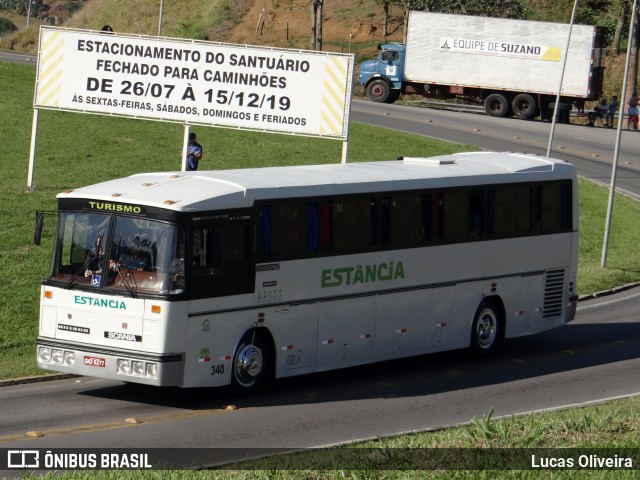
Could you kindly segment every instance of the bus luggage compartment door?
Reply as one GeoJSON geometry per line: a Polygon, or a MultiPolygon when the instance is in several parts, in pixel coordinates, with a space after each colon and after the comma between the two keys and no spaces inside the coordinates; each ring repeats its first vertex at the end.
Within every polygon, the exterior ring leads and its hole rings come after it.
{"type": "Polygon", "coordinates": [[[321,302],[320,306],[317,345],[316,368],[320,370],[335,367],[339,368],[369,362],[373,359],[376,296],[367,296],[341,300],[321,302]]]}

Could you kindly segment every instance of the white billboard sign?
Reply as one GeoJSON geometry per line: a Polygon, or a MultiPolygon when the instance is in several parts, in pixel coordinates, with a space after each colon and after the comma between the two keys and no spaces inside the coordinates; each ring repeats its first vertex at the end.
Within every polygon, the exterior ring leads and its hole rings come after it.
{"type": "Polygon", "coordinates": [[[326,137],[347,140],[354,55],[309,51],[269,48],[188,40],[113,34],[42,26],[40,33],[37,77],[34,103],[35,107],[124,116],[183,123],[326,137]]]}

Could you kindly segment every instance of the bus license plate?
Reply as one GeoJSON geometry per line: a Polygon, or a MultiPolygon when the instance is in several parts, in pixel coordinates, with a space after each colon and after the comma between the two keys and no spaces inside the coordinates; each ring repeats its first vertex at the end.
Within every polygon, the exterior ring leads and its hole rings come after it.
{"type": "Polygon", "coordinates": [[[98,367],[105,367],[106,363],[105,359],[103,358],[89,356],[85,356],[84,359],[84,364],[87,365],[98,367]]]}

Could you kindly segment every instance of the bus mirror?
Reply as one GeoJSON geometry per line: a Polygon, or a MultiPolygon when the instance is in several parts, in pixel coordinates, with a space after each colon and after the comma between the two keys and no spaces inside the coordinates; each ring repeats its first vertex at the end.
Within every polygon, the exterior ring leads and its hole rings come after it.
{"type": "Polygon", "coordinates": [[[34,237],[34,244],[36,245],[40,245],[41,243],[41,239],[43,227],[44,219],[44,212],[36,211],[36,217],[34,237]]]}

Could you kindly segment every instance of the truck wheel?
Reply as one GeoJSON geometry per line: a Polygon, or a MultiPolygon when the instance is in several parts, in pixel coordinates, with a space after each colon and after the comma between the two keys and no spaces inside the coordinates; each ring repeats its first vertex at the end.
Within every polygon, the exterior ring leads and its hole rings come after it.
{"type": "Polygon", "coordinates": [[[503,94],[495,93],[488,96],[485,100],[484,107],[487,114],[494,117],[504,117],[508,115],[509,111],[509,103],[507,99],[503,94]]]}
{"type": "Polygon", "coordinates": [[[243,393],[252,393],[259,390],[272,379],[272,368],[271,353],[268,343],[260,332],[254,330],[246,333],[239,343],[234,356],[232,370],[232,384],[235,389],[243,393]]]}
{"type": "Polygon", "coordinates": [[[494,350],[499,343],[502,337],[502,330],[503,326],[501,310],[494,301],[487,299],[479,305],[474,317],[471,334],[471,348],[476,352],[482,354],[486,354],[494,350]]]}
{"type": "Polygon", "coordinates": [[[514,114],[526,119],[532,118],[535,114],[536,110],[536,104],[535,100],[532,95],[523,93],[517,95],[514,99],[512,103],[512,107],[514,114]]]}
{"type": "Polygon", "coordinates": [[[375,102],[384,103],[388,101],[390,94],[390,87],[387,81],[380,79],[376,79],[367,85],[366,89],[366,93],[369,99],[375,102]]]}

